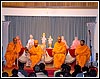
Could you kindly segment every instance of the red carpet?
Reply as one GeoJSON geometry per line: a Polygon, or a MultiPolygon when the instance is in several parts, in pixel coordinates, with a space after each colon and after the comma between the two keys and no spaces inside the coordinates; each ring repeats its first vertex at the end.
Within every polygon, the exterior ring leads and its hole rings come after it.
{"type": "MultiPolygon", "coordinates": [[[[48,76],[50,77],[54,77],[54,71],[59,70],[51,67],[47,67],[46,69],[48,72],[48,76]]],[[[76,63],[76,61],[75,61],[69,65],[71,65],[71,73],[74,69],[74,67],[76,63]]],[[[29,68],[25,68],[25,70],[29,73],[33,71],[33,70],[29,68]]]]}
{"type": "MultiPolygon", "coordinates": [[[[48,75],[49,77],[53,77],[54,75],[54,71],[58,69],[50,68],[46,68],[47,72],[48,70],[48,75]]],[[[34,71],[31,69],[24,69],[29,73],[34,71]]]]}
{"type": "MultiPolygon", "coordinates": [[[[47,72],[48,70],[48,75],[49,77],[53,77],[55,69],[56,70],[58,69],[50,68],[46,68],[47,72]]],[[[11,68],[6,68],[8,67],[3,68],[3,72],[4,71],[8,72],[9,76],[11,76],[11,73],[12,69],[14,68],[19,69],[15,66],[14,66],[11,68]]],[[[28,74],[34,71],[32,70],[34,69],[26,67],[24,68],[28,73],[28,74]]]]}
{"type": "MultiPolygon", "coordinates": [[[[48,64],[50,65],[46,65],[46,69],[48,72],[48,76],[50,77],[54,77],[54,71],[59,70],[54,68],[53,69],[52,64],[48,64]]],[[[8,72],[9,76],[11,75],[11,70],[14,68],[18,69],[17,68],[17,66],[14,66],[11,68],[4,67],[3,70],[4,71],[8,72]]],[[[28,72],[28,74],[33,71],[33,69],[29,67],[25,67],[24,69],[28,72]]],[[[74,68],[75,62],[74,62],[70,64],[71,66],[71,72],[72,72],[74,68]]]]}

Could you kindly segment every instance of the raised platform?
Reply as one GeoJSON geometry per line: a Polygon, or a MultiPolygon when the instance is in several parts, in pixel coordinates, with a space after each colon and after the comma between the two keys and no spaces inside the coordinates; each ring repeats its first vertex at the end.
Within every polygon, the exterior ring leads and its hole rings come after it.
{"type": "MultiPolygon", "coordinates": [[[[48,76],[50,77],[54,77],[54,71],[59,70],[54,68],[52,63],[49,64],[48,65],[47,63],[45,68],[48,72],[48,76]]],[[[11,72],[13,68],[19,69],[18,68],[16,65],[11,68],[3,67],[3,71],[8,72],[9,76],[13,75],[12,74],[11,72]]],[[[33,69],[29,67],[26,67],[25,65],[24,69],[28,72],[28,74],[33,71],[33,69]]],[[[73,68],[75,64],[75,63],[74,61],[71,65],[71,74],[73,72],[73,68]]]]}

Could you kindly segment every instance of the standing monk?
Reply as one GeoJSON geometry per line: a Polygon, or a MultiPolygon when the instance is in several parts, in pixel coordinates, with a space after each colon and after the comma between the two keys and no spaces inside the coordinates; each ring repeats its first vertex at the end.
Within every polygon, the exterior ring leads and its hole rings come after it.
{"type": "Polygon", "coordinates": [[[90,48],[86,45],[84,40],[81,40],[80,43],[79,47],[78,45],[75,51],[76,58],[77,64],[78,64],[82,67],[84,67],[84,66],[89,59],[90,57],[90,48]]]}
{"type": "Polygon", "coordinates": [[[42,48],[39,46],[38,45],[38,40],[34,40],[34,47],[33,45],[31,49],[30,47],[29,54],[30,52],[30,57],[31,63],[32,61],[31,68],[32,68],[41,60],[43,52],[42,48]]]}
{"type": "Polygon", "coordinates": [[[66,47],[65,43],[60,40],[62,40],[60,36],[58,36],[58,41],[56,42],[52,51],[52,54],[54,58],[54,67],[57,68],[61,68],[61,66],[64,62],[66,57],[66,47]]]}
{"type": "Polygon", "coordinates": [[[5,54],[6,64],[7,67],[12,67],[15,62],[16,58],[17,59],[19,51],[20,53],[21,48],[19,44],[18,45],[16,37],[12,39],[14,40],[8,44],[7,49],[5,54]]]}

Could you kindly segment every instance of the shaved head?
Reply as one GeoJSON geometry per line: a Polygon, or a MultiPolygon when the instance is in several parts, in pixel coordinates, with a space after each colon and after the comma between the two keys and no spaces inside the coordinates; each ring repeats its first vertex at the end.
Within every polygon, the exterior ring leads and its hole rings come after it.
{"type": "Polygon", "coordinates": [[[38,45],[38,40],[34,40],[34,46],[37,47],[38,45]]]}
{"type": "Polygon", "coordinates": [[[19,36],[16,36],[16,39],[19,39],[19,36]]]}
{"type": "Polygon", "coordinates": [[[61,41],[61,36],[57,36],[59,37],[56,39],[58,39],[58,43],[62,42],[61,41]]]}
{"type": "Polygon", "coordinates": [[[85,43],[85,41],[83,40],[80,41],[81,46],[83,46],[85,43]]]}
{"type": "Polygon", "coordinates": [[[34,40],[34,43],[38,43],[38,40],[34,40]]]}
{"type": "Polygon", "coordinates": [[[16,44],[17,42],[16,36],[14,39],[13,37],[13,43],[16,44]]]}

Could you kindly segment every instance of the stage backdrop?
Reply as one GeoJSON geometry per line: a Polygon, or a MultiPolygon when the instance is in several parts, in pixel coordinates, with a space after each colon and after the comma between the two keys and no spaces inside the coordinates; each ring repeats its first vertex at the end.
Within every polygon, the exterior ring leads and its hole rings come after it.
{"type": "MultiPolygon", "coordinates": [[[[26,46],[26,44],[29,38],[29,36],[31,33],[34,37],[34,39],[38,39],[40,44],[41,44],[41,40],[42,34],[44,31],[46,34],[46,38],[50,37],[48,36],[51,35],[54,41],[53,42],[53,46],[57,39],[57,36],[62,35],[64,36],[66,41],[67,41],[68,45],[71,46],[72,42],[73,41],[75,36],[77,36],[80,40],[83,39],[86,41],[87,44],[87,29],[88,31],[87,27],[87,23],[94,22],[95,22],[96,18],[97,17],[73,17],[75,16],[71,17],[70,16],[68,17],[69,16],[64,17],[60,16],[62,17],[58,16],[5,16],[5,20],[7,21],[11,21],[10,25],[9,26],[8,33],[9,33],[8,35],[9,39],[8,37],[8,42],[12,41],[13,37],[16,37],[14,36],[19,35],[21,39],[23,46],[26,46]]],[[[47,42],[47,48],[48,46],[48,40],[47,42]]]]}

